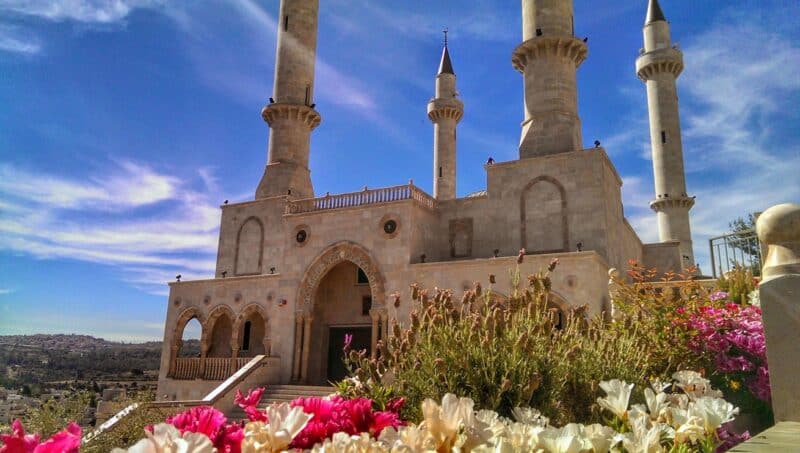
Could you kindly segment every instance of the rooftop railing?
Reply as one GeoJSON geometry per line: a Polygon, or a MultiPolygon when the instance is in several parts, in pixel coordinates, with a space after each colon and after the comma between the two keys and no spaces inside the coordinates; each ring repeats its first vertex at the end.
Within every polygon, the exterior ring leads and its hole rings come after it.
{"type": "Polygon", "coordinates": [[[328,194],[322,197],[303,199],[291,201],[286,205],[286,214],[297,214],[369,205],[407,200],[412,200],[424,207],[431,209],[436,208],[436,200],[417,187],[412,183],[404,185],[375,189],[365,189],[361,191],[334,195],[328,194]]]}

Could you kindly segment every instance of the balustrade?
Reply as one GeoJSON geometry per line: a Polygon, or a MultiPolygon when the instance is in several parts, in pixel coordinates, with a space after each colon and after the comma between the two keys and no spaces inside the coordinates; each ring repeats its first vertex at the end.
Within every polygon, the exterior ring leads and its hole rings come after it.
{"type": "Polygon", "coordinates": [[[432,210],[436,205],[436,200],[412,184],[375,189],[367,189],[362,191],[335,195],[291,201],[286,205],[286,214],[296,214],[352,207],[373,204],[392,202],[406,200],[412,200],[432,210]]]}
{"type": "Polygon", "coordinates": [[[195,379],[212,380],[225,380],[245,365],[253,358],[247,357],[245,358],[177,358],[174,369],[175,370],[171,378],[178,380],[191,380],[195,379]]]}

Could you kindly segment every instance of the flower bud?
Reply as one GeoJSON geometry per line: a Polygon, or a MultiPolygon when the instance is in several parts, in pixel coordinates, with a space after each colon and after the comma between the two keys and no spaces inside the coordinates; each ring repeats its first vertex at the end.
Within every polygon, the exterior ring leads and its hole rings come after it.
{"type": "Polygon", "coordinates": [[[500,389],[501,393],[507,392],[507,391],[511,389],[512,385],[511,379],[505,378],[502,383],[500,389]]]}
{"type": "Polygon", "coordinates": [[[524,257],[526,252],[524,248],[523,248],[519,250],[519,251],[517,259],[517,264],[522,264],[524,260],[524,257]]]}
{"type": "Polygon", "coordinates": [[[417,284],[416,283],[411,285],[412,291],[412,299],[416,301],[417,300],[419,299],[419,288],[417,284]]]}
{"type": "Polygon", "coordinates": [[[480,297],[482,294],[482,287],[480,283],[481,282],[475,282],[474,285],[475,293],[477,297],[480,297]]]}
{"type": "Polygon", "coordinates": [[[557,266],[559,262],[559,260],[558,258],[554,258],[550,263],[547,269],[548,269],[549,272],[553,272],[557,266]]]}

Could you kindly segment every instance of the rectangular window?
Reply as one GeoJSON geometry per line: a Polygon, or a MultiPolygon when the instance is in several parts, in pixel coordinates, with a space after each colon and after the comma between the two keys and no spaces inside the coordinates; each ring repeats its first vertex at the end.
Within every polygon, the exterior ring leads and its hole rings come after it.
{"type": "Polygon", "coordinates": [[[364,296],[362,299],[362,316],[368,316],[370,315],[370,311],[372,307],[372,297],[370,296],[364,296]]]}
{"type": "Polygon", "coordinates": [[[289,20],[288,15],[284,17],[284,31],[288,31],[288,22],[289,20]]]}
{"type": "Polygon", "coordinates": [[[305,105],[310,105],[310,92],[311,88],[310,85],[307,85],[305,91],[305,105]]]}
{"type": "Polygon", "coordinates": [[[661,131],[661,138],[662,144],[665,144],[666,142],[666,133],[665,131],[661,131]]]}
{"type": "Polygon", "coordinates": [[[369,284],[369,280],[365,272],[360,268],[358,268],[356,285],[367,285],[369,284]]]}
{"type": "Polygon", "coordinates": [[[441,178],[443,175],[443,169],[440,165],[439,170],[439,175],[437,175],[441,178]]]}

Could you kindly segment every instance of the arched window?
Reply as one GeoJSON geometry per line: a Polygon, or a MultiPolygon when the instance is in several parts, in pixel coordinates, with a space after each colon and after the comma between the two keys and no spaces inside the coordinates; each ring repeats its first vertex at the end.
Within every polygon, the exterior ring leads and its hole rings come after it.
{"type": "Polygon", "coordinates": [[[185,325],[182,332],[181,341],[181,346],[177,353],[177,357],[185,358],[192,357],[199,357],[200,353],[200,340],[202,329],[202,327],[197,317],[192,317],[185,325]]]}
{"type": "Polygon", "coordinates": [[[261,273],[263,253],[263,241],[264,233],[261,221],[255,217],[249,217],[242,225],[237,236],[237,245],[234,271],[235,275],[248,275],[261,273]]]}
{"type": "Polygon", "coordinates": [[[521,247],[530,253],[548,253],[566,251],[569,247],[567,225],[567,206],[566,193],[562,185],[556,179],[546,176],[541,176],[531,181],[522,192],[520,205],[521,219],[521,247]]]}

